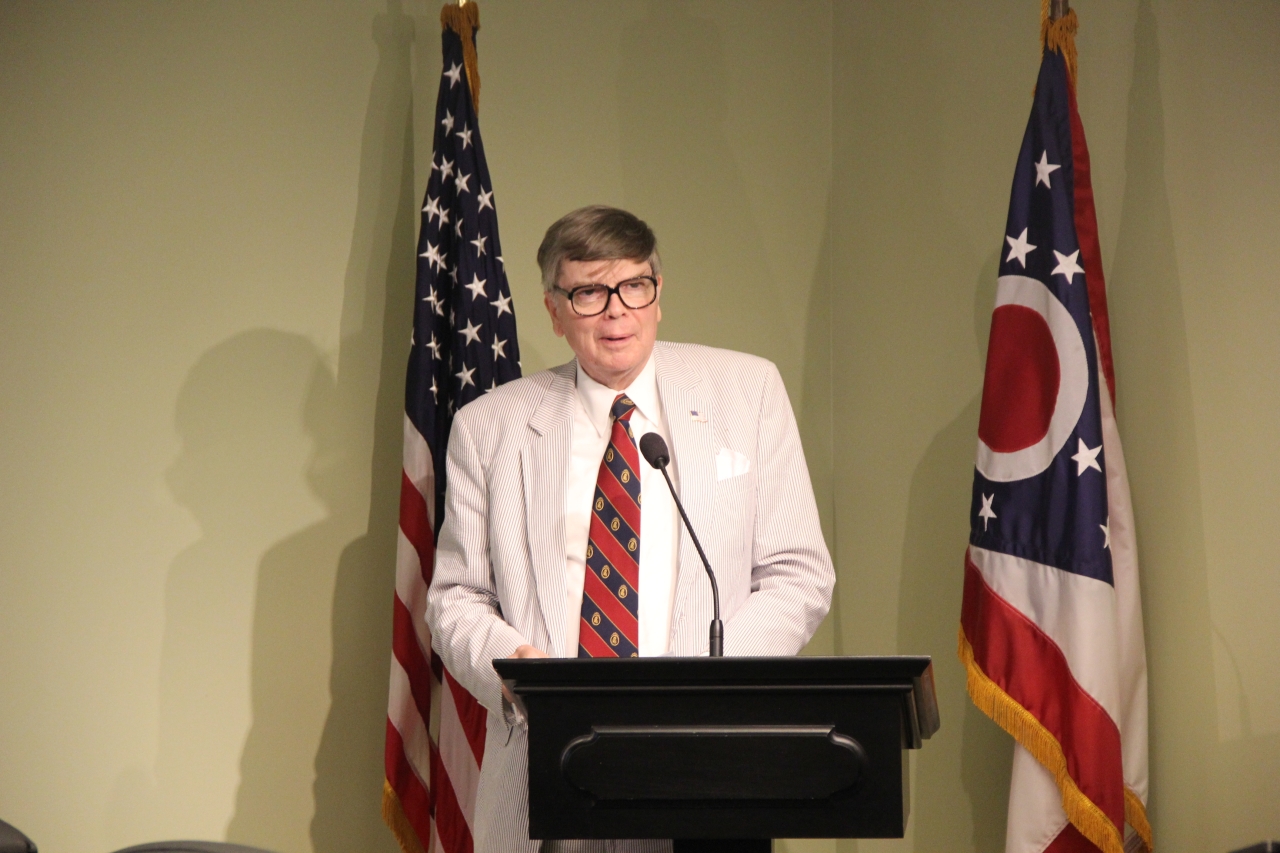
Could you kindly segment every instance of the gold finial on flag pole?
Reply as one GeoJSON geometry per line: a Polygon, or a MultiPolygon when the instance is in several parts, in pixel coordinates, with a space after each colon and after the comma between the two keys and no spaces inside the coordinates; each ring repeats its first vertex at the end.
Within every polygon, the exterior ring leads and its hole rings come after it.
{"type": "Polygon", "coordinates": [[[1075,40],[1078,24],[1076,13],[1069,7],[1069,0],[1041,0],[1041,40],[1042,50],[1055,51],[1061,54],[1066,65],[1070,83],[1073,87],[1076,81],[1077,59],[1075,40]]]}
{"type": "Polygon", "coordinates": [[[462,41],[465,71],[474,109],[478,112],[480,81],[474,39],[474,34],[479,28],[479,17],[478,4],[472,0],[458,0],[457,4],[445,4],[441,10],[441,23],[443,28],[450,29],[457,33],[462,41]]]}

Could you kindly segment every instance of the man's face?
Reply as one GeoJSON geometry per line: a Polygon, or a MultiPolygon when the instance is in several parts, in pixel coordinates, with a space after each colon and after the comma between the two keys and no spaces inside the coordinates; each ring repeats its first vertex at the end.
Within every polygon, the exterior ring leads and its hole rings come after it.
{"type": "MultiPolygon", "coordinates": [[[[658,299],[644,309],[627,308],[618,296],[611,295],[604,311],[598,315],[586,317],[577,315],[565,294],[555,291],[545,294],[544,301],[551,318],[555,334],[566,338],[584,371],[593,379],[615,390],[625,389],[642,370],[652,353],[661,316],[660,301],[662,278],[658,276],[658,299]]],[[[616,285],[620,282],[651,274],[649,263],[618,259],[594,261],[563,261],[560,266],[558,286],[565,291],[589,284],[616,285]]]]}

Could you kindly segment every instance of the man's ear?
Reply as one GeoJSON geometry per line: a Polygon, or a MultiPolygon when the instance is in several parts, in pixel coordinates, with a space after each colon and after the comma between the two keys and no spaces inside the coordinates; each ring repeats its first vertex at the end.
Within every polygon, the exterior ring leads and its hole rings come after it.
{"type": "Polygon", "coordinates": [[[551,319],[554,334],[558,337],[565,337],[564,329],[560,319],[554,293],[549,291],[544,293],[544,304],[551,319]]]}

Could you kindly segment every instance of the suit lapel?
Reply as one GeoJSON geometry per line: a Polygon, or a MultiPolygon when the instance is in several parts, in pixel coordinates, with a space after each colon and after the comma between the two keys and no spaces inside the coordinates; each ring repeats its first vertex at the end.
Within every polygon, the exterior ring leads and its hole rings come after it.
{"type": "Polygon", "coordinates": [[[528,423],[533,434],[521,454],[528,542],[537,594],[551,646],[547,651],[554,657],[567,656],[564,628],[566,623],[566,551],[564,521],[566,474],[571,451],[576,361],[555,369],[555,378],[528,423]]]}
{"type": "MultiPolygon", "coordinates": [[[[714,488],[715,480],[712,419],[709,397],[697,376],[688,366],[678,352],[658,342],[655,349],[657,383],[672,444],[672,456],[678,473],[680,498],[710,560],[715,558],[712,545],[714,488]]],[[[681,522],[679,528],[679,541],[675,604],[672,616],[673,631],[692,596],[695,583],[707,583],[703,566],[695,548],[681,522]]]]}

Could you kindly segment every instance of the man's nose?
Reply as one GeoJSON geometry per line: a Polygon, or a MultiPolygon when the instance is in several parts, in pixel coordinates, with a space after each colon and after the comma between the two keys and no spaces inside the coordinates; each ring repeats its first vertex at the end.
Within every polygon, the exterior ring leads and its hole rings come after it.
{"type": "Polygon", "coordinates": [[[620,317],[628,310],[622,301],[620,293],[614,292],[610,292],[607,297],[606,308],[604,313],[608,316],[613,317],[620,317]]]}

